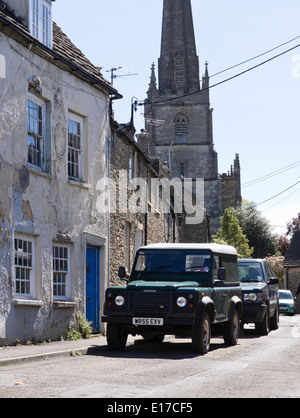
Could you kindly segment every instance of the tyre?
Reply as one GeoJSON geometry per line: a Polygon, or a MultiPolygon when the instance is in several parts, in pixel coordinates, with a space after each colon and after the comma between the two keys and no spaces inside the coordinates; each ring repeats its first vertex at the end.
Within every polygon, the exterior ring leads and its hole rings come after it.
{"type": "Polygon", "coordinates": [[[257,334],[261,336],[266,336],[269,334],[270,330],[270,324],[269,311],[267,308],[263,321],[259,323],[255,323],[255,329],[257,334]]]}
{"type": "Polygon", "coordinates": [[[127,342],[128,334],[127,330],[125,326],[120,324],[108,323],[107,326],[107,341],[109,350],[114,351],[123,351],[125,348],[127,342]]]}
{"type": "Polygon", "coordinates": [[[192,341],[193,351],[196,353],[204,355],[205,354],[209,351],[210,347],[211,331],[211,322],[208,313],[205,312],[201,320],[200,324],[196,325],[193,327],[192,336],[192,341]]]}
{"type": "Polygon", "coordinates": [[[279,327],[279,305],[277,305],[276,310],[274,315],[275,316],[270,319],[270,330],[273,331],[277,330],[279,327]]]}
{"type": "Polygon", "coordinates": [[[233,316],[231,320],[230,320],[224,324],[223,335],[225,344],[229,346],[235,346],[237,343],[239,338],[240,326],[240,322],[239,315],[237,311],[235,311],[233,316]]]}

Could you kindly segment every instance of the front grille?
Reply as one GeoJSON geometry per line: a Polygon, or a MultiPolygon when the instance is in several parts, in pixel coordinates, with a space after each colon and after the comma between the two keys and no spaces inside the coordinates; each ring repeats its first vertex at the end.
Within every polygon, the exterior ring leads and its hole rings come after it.
{"type": "Polygon", "coordinates": [[[134,292],[129,292],[129,311],[136,313],[168,313],[172,311],[172,293],[168,292],[160,292],[158,291],[154,293],[134,292]]]}

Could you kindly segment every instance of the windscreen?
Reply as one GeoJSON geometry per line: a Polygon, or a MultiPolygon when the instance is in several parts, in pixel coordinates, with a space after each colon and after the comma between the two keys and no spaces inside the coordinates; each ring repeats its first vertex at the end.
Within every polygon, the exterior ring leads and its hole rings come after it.
{"type": "Polygon", "coordinates": [[[293,293],[289,292],[280,291],[279,294],[279,299],[286,300],[290,299],[292,300],[294,299],[292,294],[293,293]]]}
{"type": "Polygon", "coordinates": [[[244,262],[239,261],[238,265],[239,271],[240,281],[243,282],[263,282],[263,274],[262,267],[261,263],[257,262],[244,262]]]}
{"type": "Polygon", "coordinates": [[[132,280],[165,281],[181,281],[203,279],[208,279],[212,266],[212,256],[209,251],[181,250],[146,250],[138,252],[132,275],[132,280]]]}

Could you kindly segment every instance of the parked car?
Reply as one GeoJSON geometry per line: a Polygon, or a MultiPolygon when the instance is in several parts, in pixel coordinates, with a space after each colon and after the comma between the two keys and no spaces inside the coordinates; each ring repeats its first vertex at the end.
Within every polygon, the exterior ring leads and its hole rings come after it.
{"type": "MultiPolygon", "coordinates": [[[[178,335],[191,338],[194,353],[206,354],[209,350],[212,326],[223,334],[224,342],[230,346],[236,345],[239,337],[240,321],[242,314],[242,291],[238,275],[237,252],[233,247],[214,244],[156,244],[139,249],[126,287],[112,287],[107,289],[103,321],[107,323],[107,338],[108,348],[112,350],[123,350],[126,345],[128,335],[140,335],[145,339],[158,343],[163,341],[165,335],[178,335]]],[[[119,271],[119,278],[126,279],[126,269],[122,266],[119,271]]]]}
{"type": "Polygon", "coordinates": [[[280,309],[280,313],[284,313],[292,315],[295,315],[295,301],[291,291],[289,290],[280,290],[279,293],[279,299],[280,309]]]}
{"type": "Polygon", "coordinates": [[[279,325],[279,298],[278,279],[274,277],[270,264],[266,260],[258,259],[241,259],[238,261],[239,269],[239,273],[243,294],[243,324],[248,323],[254,323],[257,334],[262,335],[268,335],[270,331],[278,329],[279,325]]]}

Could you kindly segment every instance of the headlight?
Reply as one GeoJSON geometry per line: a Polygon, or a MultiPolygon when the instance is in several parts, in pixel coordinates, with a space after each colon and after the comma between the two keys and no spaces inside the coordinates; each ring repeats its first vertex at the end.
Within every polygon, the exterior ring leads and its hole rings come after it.
{"type": "Polygon", "coordinates": [[[115,299],[115,304],[120,307],[122,307],[124,305],[125,301],[124,297],[122,296],[117,296],[115,299]]]}
{"type": "Polygon", "coordinates": [[[249,294],[245,293],[244,296],[244,301],[250,301],[254,302],[258,300],[258,297],[256,293],[251,293],[249,294]]]}
{"type": "Polygon", "coordinates": [[[182,308],[186,307],[187,303],[187,299],[184,297],[180,297],[177,299],[177,303],[178,307],[182,308]]]}

